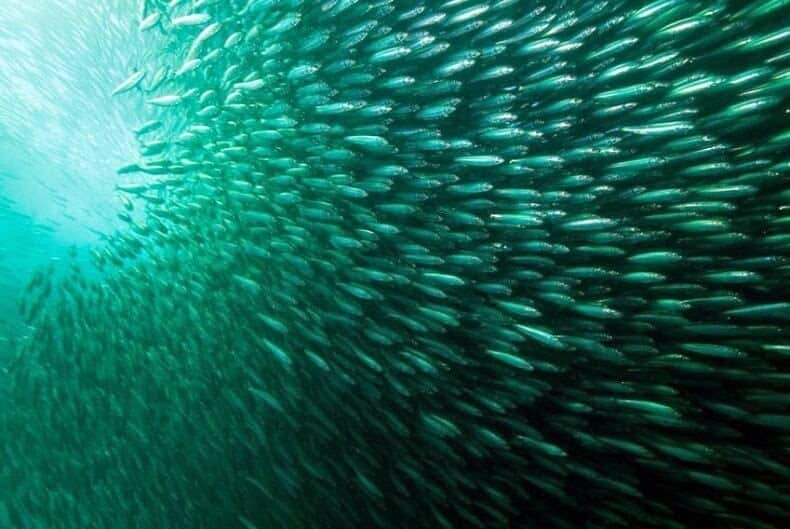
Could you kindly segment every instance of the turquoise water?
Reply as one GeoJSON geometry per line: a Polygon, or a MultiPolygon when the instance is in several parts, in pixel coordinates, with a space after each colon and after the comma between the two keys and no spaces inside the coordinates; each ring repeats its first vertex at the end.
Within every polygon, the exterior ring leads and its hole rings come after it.
{"type": "Polygon", "coordinates": [[[434,2],[403,0],[105,0],[7,0],[0,17],[0,309],[0,528],[570,528],[781,528],[790,517],[790,290],[790,127],[790,4],[785,2],[447,0],[434,2]]]}

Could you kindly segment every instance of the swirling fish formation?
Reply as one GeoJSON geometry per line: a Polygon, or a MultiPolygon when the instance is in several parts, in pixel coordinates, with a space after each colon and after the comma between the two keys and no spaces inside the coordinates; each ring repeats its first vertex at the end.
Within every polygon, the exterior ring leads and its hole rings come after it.
{"type": "Polygon", "coordinates": [[[7,404],[0,416],[5,524],[17,528],[559,528],[780,528],[790,519],[790,34],[787,0],[719,1],[335,0],[146,0],[139,27],[165,42],[145,66],[118,80],[115,97],[142,92],[155,118],[137,127],[141,158],[120,169],[126,226],[95,251],[96,271],[67,267],[35,275],[20,305],[32,330],[2,381],[7,404]]]}

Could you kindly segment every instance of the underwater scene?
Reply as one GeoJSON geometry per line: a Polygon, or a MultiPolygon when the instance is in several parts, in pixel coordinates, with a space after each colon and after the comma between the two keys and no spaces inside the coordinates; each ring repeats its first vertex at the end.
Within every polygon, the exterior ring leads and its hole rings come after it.
{"type": "Polygon", "coordinates": [[[0,0],[0,529],[782,529],[790,526],[790,0],[0,0]]]}

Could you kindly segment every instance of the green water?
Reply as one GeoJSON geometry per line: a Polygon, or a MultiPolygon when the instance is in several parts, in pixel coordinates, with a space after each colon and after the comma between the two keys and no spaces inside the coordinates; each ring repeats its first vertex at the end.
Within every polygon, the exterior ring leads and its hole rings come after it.
{"type": "Polygon", "coordinates": [[[0,528],[241,528],[782,528],[790,517],[790,28],[790,2],[697,1],[351,0],[10,1],[0,14],[0,98],[0,492],[0,528]]]}

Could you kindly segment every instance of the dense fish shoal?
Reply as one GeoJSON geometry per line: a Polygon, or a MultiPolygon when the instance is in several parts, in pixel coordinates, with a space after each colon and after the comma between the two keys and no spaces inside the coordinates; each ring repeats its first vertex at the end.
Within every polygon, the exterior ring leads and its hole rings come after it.
{"type": "Polygon", "coordinates": [[[122,228],[93,249],[93,269],[70,263],[34,274],[19,304],[30,331],[4,374],[0,437],[4,454],[0,522],[18,528],[349,528],[780,528],[790,517],[790,260],[790,38],[788,1],[454,1],[144,0],[135,19],[152,48],[107,91],[111,98],[144,97],[148,120],[131,124],[140,154],[118,170],[122,228]]]}

